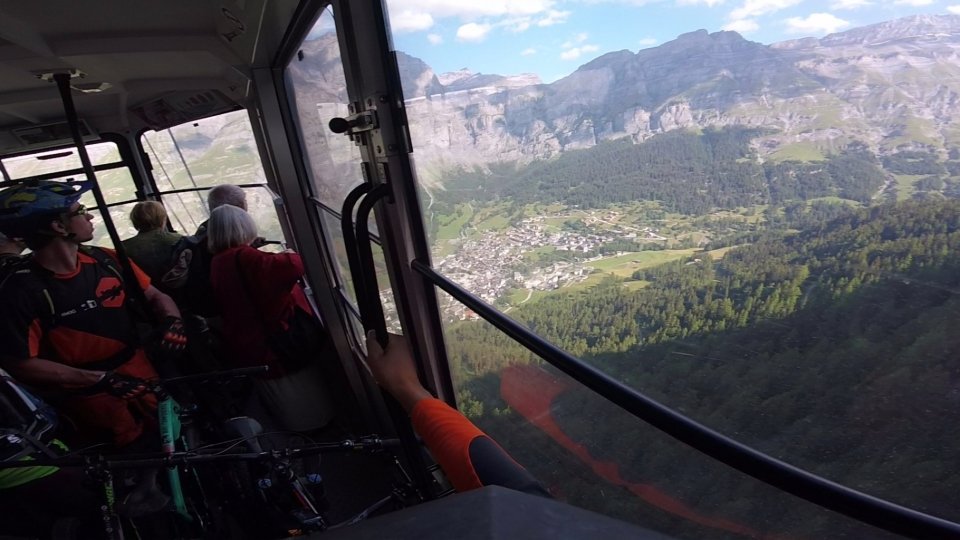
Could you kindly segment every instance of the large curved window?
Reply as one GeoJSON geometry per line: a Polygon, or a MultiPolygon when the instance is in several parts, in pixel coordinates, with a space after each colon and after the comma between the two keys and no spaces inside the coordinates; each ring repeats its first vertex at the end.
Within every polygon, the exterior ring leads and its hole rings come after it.
{"type": "MultiPolygon", "coordinates": [[[[285,71],[285,80],[290,104],[295,120],[312,195],[310,201],[320,220],[326,239],[326,247],[332,261],[336,287],[353,331],[355,345],[362,348],[364,343],[357,289],[349,263],[341,222],[344,201],[350,191],[364,182],[360,152],[352,139],[345,135],[332,132],[328,127],[331,119],[351,115],[339,42],[335,25],[335,12],[333,6],[328,6],[322,12],[285,71]]],[[[369,223],[370,238],[357,238],[358,242],[371,242],[379,296],[388,327],[392,332],[402,333],[401,327],[383,253],[380,246],[375,220],[372,213],[369,223]]]]}
{"type": "MultiPolygon", "coordinates": [[[[820,14],[799,3],[763,7],[707,2],[535,4],[450,8],[393,0],[389,4],[433,268],[558,346],[685,415],[768,454],[850,487],[944,518],[958,520],[959,479],[951,464],[960,447],[948,430],[960,410],[953,364],[960,347],[953,331],[960,277],[960,143],[950,127],[953,113],[927,99],[938,92],[960,92],[960,68],[941,55],[958,23],[923,6],[841,3],[820,14]]],[[[636,477],[677,481],[683,502],[710,504],[711,493],[730,493],[720,514],[764,527],[783,510],[759,510],[726,481],[673,468],[687,459],[665,459],[659,442],[641,426],[605,420],[614,414],[580,403],[574,390],[563,409],[572,425],[564,459],[579,461],[587,450],[608,471],[650,467],[636,477]]],[[[482,323],[467,307],[442,297],[440,307],[462,410],[478,412],[490,430],[509,434],[514,409],[498,397],[478,399],[477,387],[504,385],[501,370],[517,360],[536,363],[523,348],[482,323]]],[[[762,533],[807,537],[842,537],[846,526],[797,515],[762,533]]],[[[570,491],[558,481],[556,491],[580,504],[622,514],[598,492],[570,491]]],[[[537,441],[510,450],[534,456],[537,441]]]]}
{"type": "Polygon", "coordinates": [[[239,110],[228,113],[187,123],[160,131],[148,131],[141,137],[141,144],[150,161],[153,176],[173,227],[182,234],[193,234],[209,215],[206,196],[210,188],[223,183],[244,186],[249,211],[256,220],[261,236],[272,241],[284,240],[276,206],[277,197],[266,185],[266,179],[247,111],[239,110]]]}
{"type": "MultiPolygon", "coordinates": [[[[112,142],[101,142],[86,145],[86,149],[97,180],[121,239],[136,234],[127,216],[136,200],[137,189],[128,165],[122,162],[118,146],[112,142]]],[[[83,169],[77,149],[69,147],[7,157],[2,160],[3,174],[13,180],[43,180],[73,182],[82,182],[88,179],[83,169]]],[[[94,236],[90,245],[112,246],[107,229],[101,222],[101,212],[92,191],[88,191],[80,200],[94,215],[94,236]]]]}

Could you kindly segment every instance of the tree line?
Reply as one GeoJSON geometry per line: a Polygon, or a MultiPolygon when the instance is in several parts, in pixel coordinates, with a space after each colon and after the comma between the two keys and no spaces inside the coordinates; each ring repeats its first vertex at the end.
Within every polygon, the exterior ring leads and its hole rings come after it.
{"type": "MultiPolygon", "coordinates": [[[[950,430],[960,413],[960,337],[954,329],[960,309],[960,202],[914,201],[850,211],[796,233],[768,232],[750,245],[733,249],[717,262],[703,254],[639,272],[635,277],[650,282],[646,288],[631,292],[614,278],[584,292],[552,295],[509,313],[540,335],[647,394],[709,426],[789,462],[855,488],[950,519],[957,519],[960,479],[954,466],[960,443],[950,430]]],[[[790,498],[777,496],[725,468],[710,464],[584,389],[576,387],[553,402],[552,410],[568,435],[587,444],[595,458],[619,464],[621,474],[664,487],[674,496],[720,516],[744,521],[769,533],[816,537],[866,534],[854,524],[814,512],[790,498]]],[[[563,462],[576,471],[579,465],[563,450],[519,419],[499,397],[498,376],[505,365],[542,362],[485,323],[470,322],[452,326],[447,336],[451,365],[463,391],[461,402],[476,420],[538,474],[580,493],[577,503],[621,512],[624,519],[636,519],[702,537],[726,537],[721,533],[677,522],[677,517],[639,507],[631,493],[608,486],[602,498],[589,471],[572,478],[560,478],[552,463],[563,462]]]]}
{"type": "Polygon", "coordinates": [[[583,208],[602,208],[627,201],[659,201],[667,211],[699,216],[715,210],[832,196],[868,203],[883,185],[887,176],[876,157],[862,145],[855,144],[821,162],[760,162],[749,143],[764,131],[739,127],[706,128],[702,133],[680,130],[659,134],[640,144],[625,140],[605,142],[591,148],[566,152],[555,159],[538,161],[522,166],[512,163],[492,164],[486,170],[464,169],[448,175],[444,190],[435,195],[441,204],[433,209],[441,213],[460,203],[509,201],[514,204],[558,202],[583,208]]]}

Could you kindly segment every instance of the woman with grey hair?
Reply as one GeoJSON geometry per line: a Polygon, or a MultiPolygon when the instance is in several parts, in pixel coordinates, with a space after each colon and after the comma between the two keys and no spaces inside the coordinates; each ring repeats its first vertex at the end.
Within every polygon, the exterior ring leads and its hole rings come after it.
{"type": "Polygon", "coordinates": [[[299,281],[304,271],[302,260],[295,252],[268,253],[257,250],[250,245],[257,237],[257,227],[252,217],[243,209],[230,205],[224,205],[212,210],[209,220],[207,242],[213,257],[211,264],[211,285],[223,319],[223,335],[230,361],[236,367],[267,365],[270,370],[256,381],[258,394],[267,408],[287,430],[307,431],[323,427],[332,419],[333,409],[322,379],[321,368],[324,334],[311,310],[299,281]]]}

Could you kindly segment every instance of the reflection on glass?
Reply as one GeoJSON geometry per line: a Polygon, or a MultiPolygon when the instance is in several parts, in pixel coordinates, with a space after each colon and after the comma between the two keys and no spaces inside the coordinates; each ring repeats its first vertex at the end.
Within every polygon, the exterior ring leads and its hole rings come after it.
{"type": "MultiPolygon", "coordinates": [[[[25,178],[55,172],[81,168],[82,165],[75,147],[57,150],[45,151],[21,156],[6,158],[1,161],[12,179],[25,178]]],[[[111,142],[105,142],[86,145],[86,150],[93,166],[120,162],[119,150],[116,145],[111,142]]]]}
{"type": "Polygon", "coordinates": [[[390,282],[383,250],[380,246],[375,243],[371,242],[380,300],[383,311],[387,329],[390,333],[403,334],[403,329],[400,321],[395,298],[390,282]]]}
{"type": "Polygon", "coordinates": [[[355,337],[355,342],[364,356],[367,353],[366,346],[365,334],[362,323],[352,312],[348,312],[348,318],[350,322],[350,326],[355,337]]]}
{"type": "MultiPolygon", "coordinates": [[[[239,110],[173,127],[159,132],[150,131],[143,134],[141,141],[153,165],[153,175],[160,192],[186,189],[207,188],[222,184],[264,184],[266,180],[247,111],[239,110]]],[[[196,191],[161,195],[174,229],[185,234],[193,234],[208,215],[206,196],[207,190],[201,189],[196,191]]],[[[257,222],[261,235],[271,240],[282,240],[282,233],[273,199],[266,188],[246,188],[248,210],[257,222]]]]}
{"type": "Polygon", "coordinates": [[[189,235],[195,234],[201,224],[206,222],[209,212],[203,192],[186,192],[161,195],[161,199],[167,211],[170,222],[174,230],[182,234],[189,235]]]}
{"type": "Polygon", "coordinates": [[[260,159],[248,114],[245,110],[240,110],[183,124],[159,132],[151,131],[145,132],[141,140],[153,166],[153,175],[161,191],[215,186],[221,184],[248,184],[265,183],[266,179],[260,159]]]}
{"type": "Polygon", "coordinates": [[[286,72],[288,84],[291,89],[303,148],[317,198],[333,209],[339,211],[346,194],[363,180],[360,167],[360,156],[356,146],[346,135],[334,133],[327,127],[332,118],[349,116],[346,82],[342,67],[332,8],[328,7],[324,11],[300,48],[300,53],[288,66],[286,72]]]}
{"type": "MultiPolygon", "coordinates": [[[[198,227],[207,220],[209,213],[203,192],[188,192],[162,195],[162,199],[172,225],[175,230],[184,234],[194,234],[198,227]]],[[[284,239],[272,193],[265,186],[243,188],[246,195],[248,210],[256,222],[260,236],[272,241],[283,241],[284,239]]]]}
{"type": "Polygon", "coordinates": [[[249,212],[253,217],[257,225],[260,236],[269,241],[284,241],[284,236],[280,224],[278,212],[272,193],[265,187],[245,188],[249,212]]]}
{"type": "Polygon", "coordinates": [[[321,217],[326,234],[330,241],[331,256],[335,262],[338,281],[347,296],[354,306],[358,304],[352,276],[349,266],[349,261],[341,227],[340,220],[336,217],[321,209],[316,209],[321,217]]]}
{"type": "MultiPolygon", "coordinates": [[[[655,430],[544,363],[483,321],[467,320],[445,324],[445,339],[454,376],[459,408],[541,481],[556,498],[677,538],[719,539],[750,538],[888,538],[884,533],[797,499],[711,460],[655,430]]],[[[456,302],[440,292],[441,304],[456,302]]]]}

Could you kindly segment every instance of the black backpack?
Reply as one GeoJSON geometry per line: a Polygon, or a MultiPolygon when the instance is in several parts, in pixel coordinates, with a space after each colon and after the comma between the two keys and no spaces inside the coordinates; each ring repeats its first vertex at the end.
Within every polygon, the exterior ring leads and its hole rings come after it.
{"type": "Polygon", "coordinates": [[[207,317],[217,316],[219,312],[214,294],[210,285],[210,272],[212,257],[207,246],[207,240],[205,236],[184,236],[175,244],[169,270],[162,276],[159,288],[171,295],[179,306],[190,313],[207,317]]]}
{"type": "Polygon", "coordinates": [[[54,410],[25,390],[4,371],[0,368],[0,461],[19,459],[34,452],[36,444],[30,443],[49,441],[58,422],[54,410]]]}

